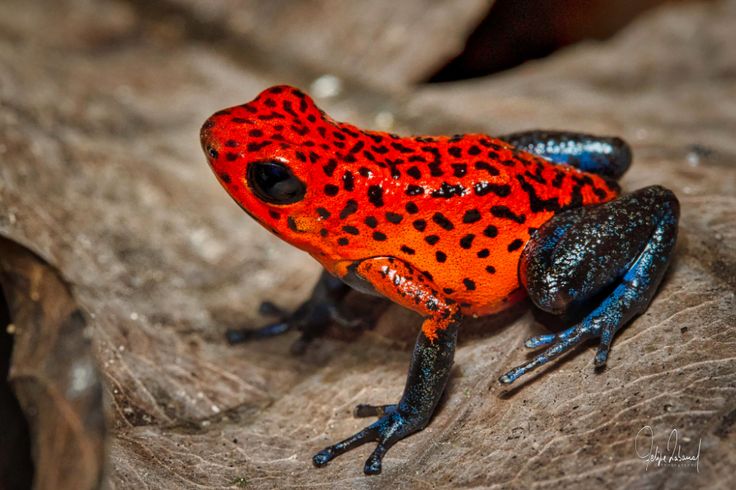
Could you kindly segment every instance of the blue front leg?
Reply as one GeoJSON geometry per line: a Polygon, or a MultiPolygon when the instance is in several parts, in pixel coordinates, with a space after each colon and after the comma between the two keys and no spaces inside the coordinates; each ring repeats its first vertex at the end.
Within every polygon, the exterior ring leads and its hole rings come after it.
{"type": "Polygon", "coordinates": [[[556,216],[538,230],[523,252],[520,265],[520,277],[533,302],[543,310],[557,314],[564,313],[569,307],[584,304],[608,288],[613,290],[581,322],[556,335],[549,334],[532,337],[526,341],[526,346],[532,348],[549,345],[547,349],[530,361],[504,374],[498,381],[505,384],[511,383],[527,372],[548,362],[589,338],[599,338],[599,346],[595,359],[595,366],[605,366],[614,334],[635,316],[646,310],[656,291],[671,260],[676,241],[680,205],[672,191],[653,185],[605,204],[571,210],[556,216]]]}

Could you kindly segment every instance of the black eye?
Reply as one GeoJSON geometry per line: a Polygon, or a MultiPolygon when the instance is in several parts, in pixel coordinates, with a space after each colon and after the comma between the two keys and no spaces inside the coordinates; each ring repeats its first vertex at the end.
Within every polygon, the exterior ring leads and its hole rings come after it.
{"type": "Polygon", "coordinates": [[[247,179],[250,186],[258,198],[266,202],[274,204],[288,204],[300,201],[304,196],[306,189],[305,184],[295,177],[289,168],[280,162],[274,161],[266,161],[264,162],[257,162],[249,164],[247,179]]]}

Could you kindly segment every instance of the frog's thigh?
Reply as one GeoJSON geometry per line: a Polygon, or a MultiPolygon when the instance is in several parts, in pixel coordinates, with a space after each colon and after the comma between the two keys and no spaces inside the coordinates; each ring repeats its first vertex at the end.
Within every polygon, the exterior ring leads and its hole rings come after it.
{"type": "Polygon", "coordinates": [[[542,309],[560,315],[572,304],[584,302],[615,282],[627,281],[627,274],[638,268],[643,277],[636,277],[636,297],[632,298],[638,306],[632,313],[646,307],[653,296],[670,260],[676,237],[679,206],[673,192],[658,186],[651,186],[601,205],[570,210],[553,218],[537,231],[523,251],[520,266],[520,278],[533,302],[542,309]]]}
{"type": "Polygon", "coordinates": [[[599,136],[582,133],[559,131],[545,131],[535,130],[498,136],[503,140],[520,149],[536,154],[556,163],[564,163],[589,172],[612,178],[617,179],[626,172],[630,165],[632,157],[631,150],[628,144],[620,138],[599,136]]]}
{"type": "Polygon", "coordinates": [[[392,257],[375,257],[355,263],[349,267],[347,276],[342,279],[352,286],[364,291],[370,288],[374,292],[383,296],[400,305],[417,312],[425,318],[422,329],[427,338],[433,341],[437,336],[437,330],[444,330],[453,322],[458,321],[460,317],[460,310],[456,303],[443,295],[435,284],[420,271],[405,261],[392,257]]]}

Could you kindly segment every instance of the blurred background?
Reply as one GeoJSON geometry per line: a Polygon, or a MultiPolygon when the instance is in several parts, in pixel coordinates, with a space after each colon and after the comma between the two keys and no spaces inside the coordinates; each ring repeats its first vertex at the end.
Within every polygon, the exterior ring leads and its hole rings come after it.
{"type": "Polygon", "coordinates": [[[1,0],[0,15],[0,488],[134,488],[431,487],[728,488],[736,459],[736,368],[733,358],[736,318],[736,2],[732,0],[671,1],[535,0],[1,0]],[[513,396],[501,399],[494,380],[499,372],[523,359],[521,339],[545,331],[525,306],[507,317],[472,321],[460,345],[450,394],[429,430],[405,440],[387,457],[384,475],[366,482],[359,471],[364,453],[347,455],[319,472],[310,468],[312,452],[362,424],[349,416],[355,403],[393,400],[403,387],[408,351],[420,321],[414,315],[392,307],[372,331],[348,336],[335,330],[300,358],[287,355],[293,336],[232,348],[223,341],[226,327],[262,325],[257,306],[265,298],[289,309],[306,297],[320,270],[314,261],[265,232],[230,201],[208,170],[197,139],[200,125],[214,110],[248,101],[266,87],[281,82],[304,88],[334,119],[404,134],[476,132],[499,134],[534,128],[564,129],[622,136],[634,146],[635,162],[622,184],[628,190],[659,183],[676,191],[683,209],[679,257],[651,309],[617,337],[616,354],[604,376],[592,375],[589,352],[568,359],[513,396]],[[699,472],[644,467],[633,451],[633,439],[644,422],[662,434],[676,427],[704,446],[699,472]]]}

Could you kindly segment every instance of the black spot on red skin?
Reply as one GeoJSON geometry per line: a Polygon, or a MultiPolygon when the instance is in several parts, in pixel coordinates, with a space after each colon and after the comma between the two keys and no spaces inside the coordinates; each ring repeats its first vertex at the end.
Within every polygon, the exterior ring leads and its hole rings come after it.
{"type": "Polygon", "coordinates": [[[465,176],[467,172],[467,165],[465,164],[452,164],[451,166],[453,169],[453,174],[454,176],[459,178],[465,176]]]}
{"type": "Polygon", "coordinates": [[[324,219],[328,219],[331,215],[331,214],[328,210],[323,207],[318,207],[317,206],[316,211],[321,218],[324,219]]]}
{"type": "Polygon", "coordinates": [[[475,282],[468,278],[463,278],[463,283],[468,291],[472,291],[476,289],[476,285],[475,282]]]}
{"type": "Polygon", "coordinates": [[[408,185],[405,192],[408,196],[416,196],[420,195],[424,193],[424,188],[419,186],[413,185],[408,185]]]}
{"type": "Polygon", "coordinates": [[[507,206],[499,205],[495,205],[490,210],[492,215],[498,218],[502,218],[511,220],[516,222],[522,224],[527,220],[524,214],[518,215],[511,211],[507,206]]]}
{"type": "Polygon", "coordinates": [[[426,229],[427,223],[425,220],[421,219],[417,220],[415,220],[412,224],[414,228],[418,231],[422,232],[426,229]]]}
{"type": "Polygon", "coordinates": [[[490,266],[486,266],[485,269],[489,274],[493,274],[497,271],[496,270],[493,266],[488,265],[490,266]]]}
{"type": "Polygon", "coordinates": [[[347,170],[343,176],[343,186],[346,191],[351,192],[354,190],[354,178],[352,172],[348,171],[347,170]]]}
{"type": "Polygon", "coordinates": [[[510,185],[506,184],[497,184],[486,182],[480,182],[475,184],[474,189],[477,196],[484,196],[490,193],[493,193],[500,197],[508,197],[511,193],[511,189],[510,185]]]}
{"type": "Polygon", "coordinates": [[[489,249],[485,248],[477,252],[477,257],[480,258],[487,258],[490,254],[490,253],[489,249]]]}
{"type": "Polygon", "coordinates": [[[227,147],[234,148],[238,146],[238,142],[234,140],[230,139],[231,140],[228,140],[223,144],[227,147]]]}
{"type": "Polygon", "coordinates": [[[481,152],[480,148],[478,146],[472,145],[468,150],[468,154],[472,156],[474,156],[480,154],[481,152]]]}
{"type": "Polygon", "coordinates": [[[491,176],[496,176],[500,175],[500,171],[487,162],[481,161],[477,161],[474,165],[477,170],[485,171],[491,176]]]}
{"type": "Polygon", "coordinates": [[[463,216],[463,223],[470,224],[477,222],[481,219],[481,213],[476,209],[472,209],[467,211],[466,211],[463,216]]]}
{"type": "Polygon", "coordinates": [[[448,149],[448,153],[452,156],[456,158],[460,158],[462,155],[462,149],[459,147],[451,147],[448,149]]]}
{"type": "Polygon", "coordinates": [[[507,248],[509,252],[512,252],[518,249],[522,246],[524,242],[520,239],[516,239],[510,243],[507,248]]]}
{"type": "Polygon", "coordinates": [[[231,179],[229,175],[224,173],[220,173],[222,174],[219,174],[221,180],[226,183],[231,183],[231,179]]]}
{"type": "Polygon", "coordinates": [[[349,151],[349,153],[356,153],[363,149],[364,145],[365,145],[363,141],[358,141],[349,151]]]}
{"type": "Polygon", "coordinates": [[[349,199],[344,207],[341,211],[339,215],[340,219],[344,219],[358,211],[358,202],[353,199],[349,199]]]}
{"type": "Polygon", "coordinates": [[[517,179],[519,182],[523,191],[526,192],[529,197],[530,207],[533,212],[550,211],[555,212],[560,210],[560,206],[559,201],[555,198],[544,199],[538,196],[533,185],[526,181],[522,175],[516,175],[517,179]]]}
{"type": "Polygon", "coordinates": [[[292,216],[288,216],[287,221],[287,225],[290,230],[296,232],[300,232],[297,227],[296,222],[292,216]]]}
{"type": "Polygon", "coordinates": [[[337,195],[339,191],[339,187],[336,186],[332,184],[326,184],[324,188],[324,193],[329,196],[333,197],[337,195]]]}
{"type": "Polygon", "coordinates": [[[408,255],[413,255],[415,254],[415,250],[405,245],[400,246],[400,250],[408,255]]]}
{"type": "Polygon", "coordinates": [[[269,210],[269,215],[272,219],[276,220],[280,219],[281,214],[273,210],[269,210]]]}
{"type": "Polygon", "coordinates": [[[454,289],[450,288],[443,288],[443,293],[449,295],[453,294],[455,292],[454,289]]]}
{"type": "Polygon", "coordinates": [[[229,151],[226,155],[226,160],[229,161],[233,161],[237,160],[238,156],[237,154],[230,152],[229,151]]]}
{"type": "Polygon", "coordinates": [[[470,249],[475,236],[474,234],[469,234],[460,239],[460,246],[464,249],[470,249]]]}
{"type": "Polygon", "coordinates": [[[255,152],[260,150],[271,144],[271,141],[265,140],[264,142],[258,143],[252,142],[247,144],[246,149],[250,152],[255,152]]]}
{"type": "Polygon", "coordinates": [[[431,245],[435,245],[440,239],[440,237],[436,235],[429,235],[424,238],[424,239],[427,243],[431,245]]]}
{"type": "Polygon", "coordinates": [[[399,214],[391,212],[387,212],[385,215],[386,219],[391,223],[395,224],[399,224],[402,221],[403,217],[401,214],[399,214]]]}
{"type": "Polygon", "coordinates": [[[453,230],[454,226],[452,222],[446,217],[441,213],[438,212],[433,215],[432,220],[438,225],[442,228],[448,231],[453,230]]]}
{"type": "Polygon", "coordinates": [[[440,251],[436,251],[435,254],[436,259],[439,263],[443,263],[447,260],[447,256],[444,252],[440,251]]]}
{"type": "Polygon", "coordinates": [[[393,148],[401,153],[413,153],[414,149],[401,144],[401,143],[396,142],[392,142],[391,145],[393,148]]]}
{"type": "Polygon", "coordinates": [[[387,236],[383,233],[379,231],[374,231],[372,236],[374,240],[379,241],[385,241],[387,238],[387,236]]]}
{"type": "Polygon", "coordinates": [[[422,178],[422,172],[418,169],[420,168],[415,166],[413,167],[409,167],[409,169],[407,169],[406,173],[408,176],[418,180],[422,178]]]}
{"type": "Polygon", "coordinates": [[[342,230],[346,233],[353,235],[357,235],[359,234],[359,230],[355,227],[350,225],[342,226],[342,230]]]}
{"type": "Polygon", "coordinates": [[[331,158],[327,164],[323,166],[323,170],[326,176],[331,177],[332,177],[333,174],[337,166],[337,161],[331,158]]]}
{"type": "Polygon", "coordinates": [[[496,226],[492,225],[488,225],[484,230],[483,233],[486,237],[493,238],[497,236],[498,236],[498,230],[496,226]]]}
{"type": "Polygon", "coordinates": [[[364,221],[365,224],[370,227],[373,228],[377,227],[378,223],[377,219],[373,216],[367,216],[364,221]]]}
{"type": "Polygon", "coordinates": [[[405,206],[406,211],[410,214],[414,214],[418,213],[419,210],[416,204],[412,202],[408,202],[405,206]]]}
{"type": "Polygon", "coordinates": [[[383,190],[380,186],[376,185],[371,185],[368,189],[368,201],[376,207],[381,207],[384,205],[383,198],[383,190]]]}
{"type": "Polygon", "coordinates": [[[340,245],[344,246],[349,244],[349,240],[347,238],[343,237],[342,237],[338,239],[337,243],[340,245]]]}
{"type": "Polygon", "coordinates": [[[328,234],[328,230],[324,228],[320,229],[320,232],[319,232],[322,237],[326,237],[328,234]]]}
{"type": "Polygon", "coordinates": [[[444,198],[448,199],[453,197],[462,195],[466,189],[460,184],[455,185],[451,185],[446,182],[443,182],[440,187],[440,188],[432,192],[430,196],[437,198],[444,198]]]}

